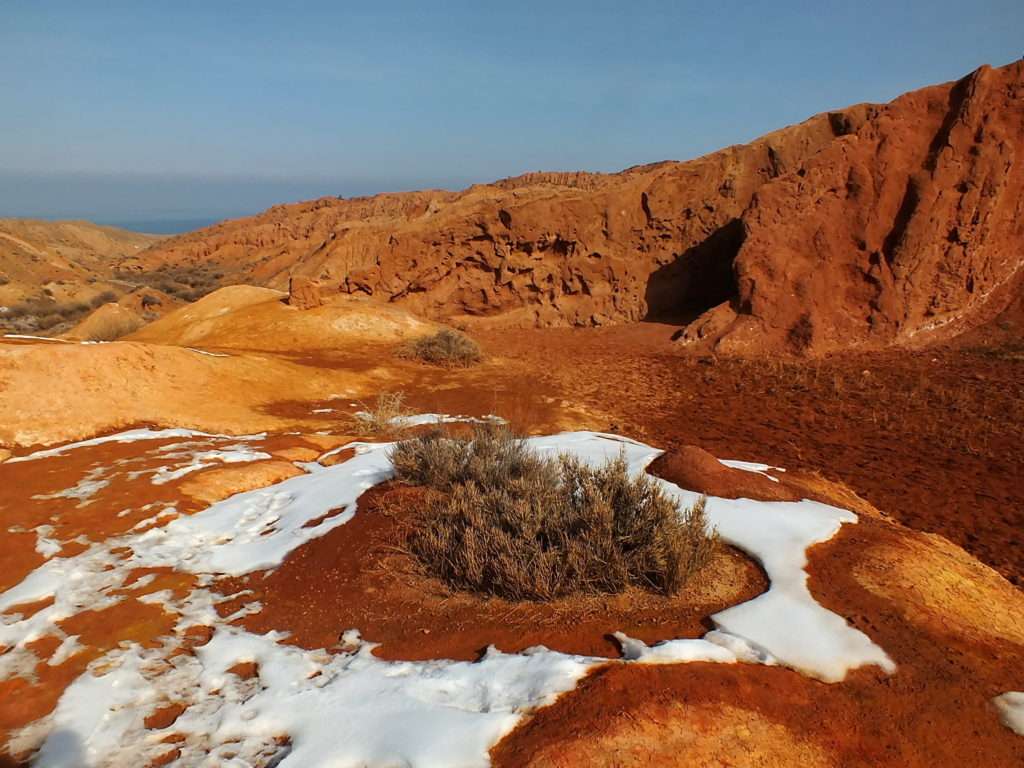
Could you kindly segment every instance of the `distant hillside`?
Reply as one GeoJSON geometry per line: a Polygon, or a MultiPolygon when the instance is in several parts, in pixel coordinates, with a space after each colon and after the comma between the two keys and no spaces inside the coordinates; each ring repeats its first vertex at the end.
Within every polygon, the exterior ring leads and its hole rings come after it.
{"type": "Polygon", "coordinates": [[[162,237],[98,225],[83,221],[49,221],[9,218],[0,220],[0,328],[10,331],[35,331],[67,323],[84,315],[92,307],[131,291],[136,287],[116,277],[115,271],[119,262],[160,241],[162,237]]]}

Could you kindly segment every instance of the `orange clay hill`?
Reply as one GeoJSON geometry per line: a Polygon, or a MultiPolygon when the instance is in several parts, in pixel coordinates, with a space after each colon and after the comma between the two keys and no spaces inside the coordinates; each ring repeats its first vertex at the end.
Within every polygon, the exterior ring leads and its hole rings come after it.
{"type": "Polygon", "coordinates": [[[27,307],[0,345],[0,766],[609,766],[1024,766],[1024,362],[1024,66],[1018,63],[876,104],[840,110],[698,159],[632,168],[617,174],[539,173],[470,188],[291,204],[176,238],[99,243],[88,258],[42,243],[39,223],[2,222],[0,254],[22,304],[53,284],[89,308],[41,328],[27,307]],[[621,578],[619,589],[561,590],[548,600],[516,595],[541,569],[516,568],[517,535],[551,562],[565,549],[562,587],[584,573],[621,578]],[[527,438],[525,447],[485,453],[502,419],[527,438]],[[425,462],[419,476],[387,444],[400,439],[425,462]],[[546,528],[556,508],[565,530],[546,528]]]}

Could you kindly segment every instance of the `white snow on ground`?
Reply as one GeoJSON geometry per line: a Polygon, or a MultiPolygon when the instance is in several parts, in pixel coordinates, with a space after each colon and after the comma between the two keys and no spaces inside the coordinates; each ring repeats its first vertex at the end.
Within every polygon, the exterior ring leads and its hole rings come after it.
{"type": "Polygon", "coordinates": [[[731,468],[759,474],[773,481],[778,482],[777,478],[768,473],[768,470],[784,473],[785,469],[761,463],[722,459],[718,459],[719,463],[731,468]]]}
{"type": "Polygon", "coordinates": [[[23,456],[8,459],[6,463],[15,463],[63,455],[69,450],[113,442],[120,443],[128,443],[142,440],[165,439],[180,437],[198,437],[231,439],[245,441],[259,440],[265,437],[265,433],[233,437],[225,435],[216,435],[193,430],[176,428],[172,429],[162,429],[140,428],[63,445],[55,448],[42,450],[23,456]]]}
{"type": "Polygon", "coordinates": [[[22,334],[11,334],[4,334],[4,338],[39,341],[43,341],[63,343],[72,343],[64,339],[22,334]]]}
{"type": "Polygon", "coordinates": [[[178,518],[162,528],[151,529],[129,545],[134,551],[133,559],[141,565],[174,564],[178,569],[199,574],[210,573],[238,575],[275,567],[292,551],[306,542],[323,535],[350,520],[355,513],[357,497],[372,486],[390,479],[393,473],[386,444],[354,444],[358,454],[344,463],[307,474],[294,477],[272,486],[235,495],[191,516],[178,518]],[[338,510],[317,525],[304,527],[310,522],[332,511],[338,510]]]}
{"type": "Polygon", "coordinates": [[[1011,691],[996,697],[993,701],[1000,713],[1001,720],[1009,729],[1024,737],[1024,692],[1011,691]]]}
{"type": "Polygon", "coordinates": [[[109,485],[109,479],[102,479],[107,470],[103,466],[90,470],[75,486],[52,493],[34,495],[32,499],[45,500],[63,498],[75,499],[79,502],[77,506],[80,508],[86,506],[92,502],[92,497],[101,490],[109,485]]]}
{"type": "Polygon", "coordinates": [[[224,353],[214,352],[190,347],[186,347],[188,350],[198,354],[214,357],[230,357],[231,355],[224,353]]]}
{"type": "Polygon", "coordinates": [[[699,639],[681,639],[662,642],[652,647],[621,632],[612,633],[621,646],[623,659],[649,664],[674,663],[701,661],[725,663],[734,663],[741,662],[774,665],[775,661],[770,655],[758,650],[741,638],[714,630],[699,639]]]}
{"type": "Polygon", "coordinates": [[[178,656],[172,667],[161,660],[161,653],[132,648],[111,654],[113,669],[101,676],[82,675],[63,695],[51,719],[53,729],[33,764],[41,768],[70,768],[105,760],[112,766],[137,766],[169,749],[157,741],[172,732],[186,734],[179,763],[189,765],[263,765],[285,754],[282,768],[325,766],[486,766],[488,749],[516,725],[521,711],[549,704],[559,693],[572,689],[590,665],[584,660],[543,650],[512,655],[490,650],[479,663],[443,661],[385,663],[371,655],[372,644],[362,644],[354,653],[333,655],[279,644],[280,635],[259,636],[223,627],[194,657],[178,656]],[[151,709],[168,700],[186,701],[192,706],[165,732],[146,731],[142,720],[151,709]],[[243,681],[226,670],[242,659],[259,662],[259,681],[243,681]],[[68,733],[87,736],[83,742],[55,736],[68,733]],[[290,736],[291,747],[275,743],[279,736],[290,736]]]}
{"type": "Polygon", "coordinates": [[[240,463],[273,458],[270,454],[253,450],[247,446],[241,445],[235,445],[222,450],[211,450],[195,452],[182,451],[163,454],[165,458],[174,459],[185,458],[190,462],[172,470],[166,467],[159,467],[153,475],[151,482],[157,485],[165,484],[189,474],[215,465],[219,463],[224,464],[240,463]]]}
{"type": "Polygon", "coordinates": [[[34,335],[18,334],[4,334],[3,338],[37,341],[55,342],[59,343],[84,345],[95,344],[105,344],[111,342],[90,340],[74,341],[66,339],[51,337],[43,337],[34,335]]]}
{"type": "MultiPolygon", "coordinates": [[[[806,550],[809,546],[829,540],[844,523],[854,523],[857,519],[853,513],[813,501],[771,503],[713,498],[708,500],[707,512],[723,539],[749,553],[760,562],[770,581],[769,590],[752,600],[713,615],[711,619],[719,629],[743,638],[771,654],[781,663],[828,682],[841,681],[849,669],[869,664],[876,664],[891,674],[896,666],[882,649],[836,614],[822,607],[814,600],[807,587],[806,550]]],[[[681,501],[691,504],[694,493],[679,491],[681,501]]]]}
{"type": "MultiPolygon", "coordinates": [[[[502,424],[506,423],[505,419],[495,415],[489,414],[478,418],[474,417],[433,413],[425,413],[409,416],[400,416],[390,419],[389,423],[398,428],[408,428],[430,424],[453,423],[489,423],[502,424]]],[[[356,418],[366,421],[373,421],[373,415],[365,411],[359,411],[354,414],[356,418]]]]}
{"type": "Polygon", "coordinates": [[[51,537],[55,530],[53,526],[49,525],[39,525],[34,530],[37,535],[37,540],[35,550],[45,558],[49,558],[60,552],[63,549],[61,543],[51,537]]]}
{"type": "MultiPolygon", "coordinates": [[[[387,662],[376,659],[354,633],[345,634],[355,652],[335,655],[281,645],[279,635],[259,636],[225,625],[212,606],[225,599],[208,591],[212,573],[239,575],[277,566],[296,548],[350,520],[362,491],[393,476],[388,444],[352,443],[356,456],[335,466],[300,464],[309,474],[232,497],[148,531],[108,539],[71,558],[52,558],[0,597],[0,612],[53,595],[55,603],[30,617],[4,616],[0,625],[0,644],[15,649],[0,657],[0,678],[32,669],[27,643],[49,633],[76,649],[55,623],[85,608],[101,609],[121,599],[114,594],[134,568],[168,566],[199,575],[200,586],[179,602],[168,591],[144,598],[181,616],[177,630],[199,622],[217,627],[214,639],[194,656],[179,656],[168,662],[165,652],[129,644],[106,655],[65,691],[53,716],[32,725],[15,736],[22,748],[43,744],[35,765],[136,765],[167,747],[140,722],[153,708],[170,699],[190,705],[171,730],[186,735],[181,761],[196,765],[209,753],[211,764],[236,753],[235,764],[264,764],[284,756],[281,766],[432,765],[488,765],[487,750],[529,710],[574,687],[589,668],[608,660],[567,655],[539,648],[520,654],[488,653],[480,662],[387,662]],[[259,680],[242,681],[226,672],[235,662],[259,661],[259,680]],[[291,746],[281,746],[274,737],[289,736],[291,746]]],[[[887,655],[865,635],[816,603],[806,587],[806,547],[829,538],[845,523],[857,522],[853,513],[814,502],[765,502],[708,498],[706,511],[721,536],[760,561],[772,582],[766,594],[713,616],[717,628],[700,639],[671,640],[650,646],[619,634],[625,660],[646,663],[703,662],[785,664],[824,681],[841,680],[848,670],[868,663],[895,669],[887,655]]],[[[545,453],[570,453],[593,465],[622,455],[632,472],[641,472],[661,452],[635,441],[591,431],[529,439],[531,446],[545,453]]],[[[660,479],[656,481],[682,505],[692,505],[699,496],[660,479]]]]}

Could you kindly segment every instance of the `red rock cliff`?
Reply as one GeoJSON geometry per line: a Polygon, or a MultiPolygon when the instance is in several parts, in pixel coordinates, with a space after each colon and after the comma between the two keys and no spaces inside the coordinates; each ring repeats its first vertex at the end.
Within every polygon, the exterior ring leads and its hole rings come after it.
{"type": "Polygon", "coordinates": [[[1000,311],[1021,278],[1024,249],[1024,62],[997,69],[982,67],[959,82],[910,93],[885,106],[854,132],[839,138],[796,170],[761,186],[743,217],[744,241],[734,262],[739,291],[733,306],[741,313],[725,330],[717,344],[721,351],[749,352],[765,347],[817,352],[853,346],[911,343],[961,331],[1000,311]]]}

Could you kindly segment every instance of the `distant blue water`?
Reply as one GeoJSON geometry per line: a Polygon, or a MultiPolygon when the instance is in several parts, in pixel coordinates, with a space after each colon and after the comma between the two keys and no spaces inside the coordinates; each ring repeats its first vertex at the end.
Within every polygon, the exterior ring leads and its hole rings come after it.
{"type": "Polygon", "coordinates": [[[178,234],[204,228],[223,220],[223,218],[198,218],[194,219],[166,219],[121,221],[105,220],[96,222],[104,225],[118,227],[132,231],[151,234],[178,234]]]}

